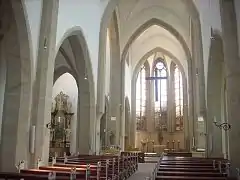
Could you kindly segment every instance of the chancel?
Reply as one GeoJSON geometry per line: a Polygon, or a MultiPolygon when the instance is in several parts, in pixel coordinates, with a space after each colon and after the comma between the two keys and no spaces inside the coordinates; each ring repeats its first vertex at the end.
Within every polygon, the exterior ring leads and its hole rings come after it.
{"type": "Polygon", "coordinates": [[[0,0],[0,179],[116,179],[136,179],[140,177],[154,179],[233,179],[239,177],[240,159],[240,130],[238,121],[240,105],[240,60],[240,0],[103,0],[0,0]]]}

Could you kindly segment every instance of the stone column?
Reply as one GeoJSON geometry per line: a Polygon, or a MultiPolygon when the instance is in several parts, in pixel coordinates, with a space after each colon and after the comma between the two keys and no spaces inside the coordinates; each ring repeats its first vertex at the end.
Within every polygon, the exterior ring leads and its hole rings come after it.
{"type": "Polygon", "coordinates": [[[136,89],[137,75],[134,74],[131,82],[131,112],[130,129],[130,144],[134,146],[134,145],[136,146],[135,142],[136,140],[136,89]]]}
{"type": "Polygon", "coordinates": [[[36,129],[35,150],[34,156],[32,158],[32,163],[36,163],[36,162],[39,157],[43,159],[44,163],[46,164],[48,163],[49,149],[49,131],[46,127],[46,124],[50,122],[51,116],[52,89],[53,83],[53,76],[55,60],[54,61],[56,38],[57,24],[58,10],[59,0],[52,0],[50,1],[43,1],[42,13],[42,17],[41,24],[38,51],[37,65],[36,72],[36,78],[34,86],[33,99],[32,122],[33,125],[36,125],[36,129]]]}
{"type": "Polygon", "coordinates": [[[197,48],[193,45],[197,43],[198,42],[195,42],[200,40],[195,38],[196,34],[195,32],[194,34],[194,29],[196,26],[197,25],[193,22],[197,20],[192,20],[191,23],[191,37],[192,41],[193,57],[192,59],[188,59],[188,71],[189,77],[188,75],[189,89],[188,95],[189,93],[189,122],[191,143],[190,144],[191,147],[196,147],[198,143],[197,140],[198,139],[196,130],[197,128],[197,115],[199,114],[199,110],[198,95],[199,97],[198,90],[197,78],[196,76],[198,73],[198,69],[196,69],[196,62],[194,62],[198,59],[196,54],[199,49],[195,49],[197,48]]]}
{"type": "Polygon", "coordinates": [[[171,132],[175,132],[175,123],[176,125],[175,120],[176,113],[175,104],[175,93],[174,82],[175,84],[174,79],[174,66],[173,68],[171,64],[170,69],[170,76],[168,76],[168,123],[169,121],[168,127],[168,131],[171,132]]]}
{"type": "MultiPolygon", "coordinates": [[[[152,127],[151,131],[153,132],[154,135],[155,133],[155,100],[154,87],[155,81],[149,81],[149,107],[150,111],[149,113],[150,117],[149,121],[151,122],[151,129],[152,127]]],[[[150,76],[152,76],[153,78],[154,74],[153,71],[150,67],[150,76]]],[[[154,137],[153,138],[154,140],[154,137]]]]}
{"type": "Polygon", "coordinates": [[[121,102],[122,88],[122,80],[121,73],[122,67],[120,59],[120,53],[117,30],[116,29],[114,24],[114,20],[112,18],[110,25],[109,32],[110,36],[111,52],[111,61],[110,65],[111,69],[110,76],[110,116],[112,117],[116,117],[115,121],[110,120],[108,124],[109,131],[112,131],[115,137],[115,141],[114,144],[116,145],[120,145],[121,127],[121,112],[122,106],[121,102]]]}
{"type": "MultiPolygon", "coordinates": [[[[95,152],[95,148],[94,147],[91,143],[93,143],[91,139],[92,136],[96,136],[94,135],[89,131],[96,128],[91,127],[90,129],[90,120],[91,122],[90,115],[90,109],[92,108],[89,100],[90,98],[90,93],[88,88],[88,80],[86,80],[82,78],[79,82],[79,83],[82,87],[79,88],[79,118],[77,124],[78,124],[77,141],[77,152],[79,152],[82,154],[88,154],[90,149],[91,149],[92,152],[95,152]]],[[[94,125],[93,125],[94,127],[96,126],[94,125]]]]}
{"type": "Polygon", "coordinates": [[[6,76],[6,64],[3,54],[3,48],[0,40],[0,145],[1,143],[1,138],[2,122],[3,111],[4,101],[4,94],[5,90],[6,76]]]}
{"type": "Polygon", "coordinates": [[[116,127],[119,128],[120,126],[120,146],[123,151],[125,147],[124,148],[125,142],[125,63],[126,63],[125,59],[121,61],[121,92],[120,96],[121,100],[120,105],[121,103],[120,108],[120,118],[118,119],[121,121],[117,124],[121,125],[116,127]]]}
{"type": "MultiPolygon", "coordinates": [[[[145,106],[146,110],[146,126],[147,132],[151,133],[153,132],[153,128],[152,113],[152,105],[151,107],[152,102],[151,99],[152,101],[151,94],[152,96],[151,89],[152,91],[151,85],[151,81],[149,80],[147,81],[146,82],[146,108],[145,106]]],[[[149,77],[151,73],[150,72],[150,68],[148,64],[146,63],[145,62],[146,77],[149,77]]]]}
{"type": "Polygon", "coordinates": [[[223,31],[222,29],[223,39],[224,52],[225,70],[226,80],[227,102],[227,121],[232,125],[229,131],[229,152],[231,163],[233,167],[240,167],[240,158],[239,153],[240,149],[240,145],[239,141],[240,137],[239,118],[240,100],[240,60],[238,56],[238,44],[237,27],[235,11],[234,4],[234,0],[221,0],[221,13],[222,23],[223,31]]]}

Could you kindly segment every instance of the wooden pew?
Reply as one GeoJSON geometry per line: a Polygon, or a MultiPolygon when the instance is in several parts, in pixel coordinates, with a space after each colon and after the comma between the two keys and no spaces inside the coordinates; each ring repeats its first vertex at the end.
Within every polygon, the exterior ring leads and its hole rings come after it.
{"type": "Polygon", "coordinates": [[[197,158],[188,156],[186,157],[181,156],[175,152],[174,156],[164,156],[159,163],[158,168],[156,175],[156,180],[161,179],[165,180],[170,179],[181,179],[202,180],[206,179],[211,180],[230,179],[227,177],[227,173],[225,172],[227,167],[228,161],[220,158],[215,158],[217,159],[212,158],[206,159],[208,158],[197,158]],[[218,164],[219,161],[219,166],[218,164]]]}
{"type": "Polygon", "coordinates": [[[40,166],[39,169],[23,169],[18,173],[0,173],[0,179],[25,179],[29,180],[48,179],[49,173],[56,175],[57,179],[65,180],[66,179],[70,179],[70,176],[73,175],[73,169],[75,169],[74,174],[78,180],[84,180],[88,179],[95,180],[105,179],[112,180],[118,179],[119,180],[125,179],[135,172],[137,168],[137,156],[133,154],[130,154],[126,156],[125,155],[121,156],[107,156],[85,155],[80,155],[76,156],[66,157],[57,158],[57,163],[53,164],[53,166],[40,166]],[[101,165],[99,168],[99,164],[101,165]]]}
{"type": "MultiPolygon", "coordinates": [[[[48,174],[43,175],[35,174],[28,174],[18,173],[14,173],[0,172],[0,179],[11,180],[22,180],[20,179],[29,180],[47,180],[48,178],[48,174]]],[[[67,177],[58,176],[57,179],[60,180],[68,180],[71,178],[67,177]]]]}

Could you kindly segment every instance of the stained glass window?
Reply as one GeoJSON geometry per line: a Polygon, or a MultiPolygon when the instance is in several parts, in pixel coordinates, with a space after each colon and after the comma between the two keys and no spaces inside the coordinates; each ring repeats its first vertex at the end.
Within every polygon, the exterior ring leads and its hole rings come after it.
{"type": "Polygon", "coordinates": [[[175,124],[175,130],[178,131],[182,131],[183,129],[183,85],[182,74],[177,65],[175,65],[174,70],[174,83],[175,101],[175,115],[176,119],[175,124]]]}
{"type": "Polygon", "coordinates": [[[138,74],[138,76],[136,84],[136,114],[137,130],[145,130],[146,128],[146,79],[145,81],[146,73],[146,67],[147,66],[143,65],[140,70],[138,74]]]}

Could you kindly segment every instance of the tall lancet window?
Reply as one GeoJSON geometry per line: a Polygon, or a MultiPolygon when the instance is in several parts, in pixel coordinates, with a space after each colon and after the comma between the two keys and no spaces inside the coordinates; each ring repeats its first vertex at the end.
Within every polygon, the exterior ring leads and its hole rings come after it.
{"type": "Polygon", "coordinates": [[[138,76],[136,84],[136,116],[137,130],[145,130],[146,128],[146,79],[145,81],[146,73],[146,67],[147,66],[143,65],[140,70],[138,74],[138,76]]]}
{"type": "Polygon", "coordinates": [[[182,74],[177,65],[175,65],[174,70],[174,83],[175,101],[175,115],[176,119],[175,124],[175,130],[178,131],[182,131],[183,129],[183,83],[182,74]]]}
{"type": "Polygon", "coordinates": [[[157,61],[153,69],[154,71],[155,80],[154,85],[154,99],[155,111],[154,115],[155,123],[155,128],[160,130],[163,131],[167,131],[167,79],[168,77],[167,73],[167,69],[165,63],[161,61],[157,61]]]}

